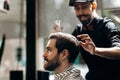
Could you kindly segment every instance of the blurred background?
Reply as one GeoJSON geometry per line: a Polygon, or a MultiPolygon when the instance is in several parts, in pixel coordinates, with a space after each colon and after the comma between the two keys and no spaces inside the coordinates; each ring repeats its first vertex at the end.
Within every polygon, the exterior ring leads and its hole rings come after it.
{"type": "MultiPolygon", "coordinates": [[[[9,72],[12,70],[23,70],[25,76],[26,66],[26,25],[27,20],[26,17],[31,12],[27,12],[27,10],[26,6],[27,2],[26,0],[0,0],[0,43],[1,45],[3,33],[4,34],[6,35],[6,40],[4,49],[1,61],[0,68],[0,80],[9,80],[9,72]],[[4,7],[5,4],[8,7],[4,7]],[[5,2],[7,1],[7,5],[5,2]]],[[[80,23],[76,17],[74,12],[73,8],[68,6],[69,2],[69,0],[50,0],[52,1],[44,0],[36,0],[36,6],[35,10],[36,14],[35,13],[36,19],[36,26],[35,24],[36,30],[36,35],[37,33],[36,40],[36,69],[39,70],[44,70],[43,67],[43,59],[42,55],[44,50],[44,48],[47,42],[47,36],[52,32],[54,23],[56,20],[60,20],[63,28],[63,32],[71,33],[76,24],[80,23]]],[[[112,18],[112,19],[116,24],[117,25],[119,30],[120,30],[120,0],[97,0],[98,5],[97,12],[100,16],[107,17],[105,16],[112,18]]],[[[81,55],[79,55],[76,60],[74,64],[75,66],[81,70],[81,73],[84,77],[88,70],[87,67],[82,59],[81,55]]],[[[50,76],[50,80],[53,80],[52,77],[53,79],[52,74],[54,73],[51,73],[50,76]]]]}

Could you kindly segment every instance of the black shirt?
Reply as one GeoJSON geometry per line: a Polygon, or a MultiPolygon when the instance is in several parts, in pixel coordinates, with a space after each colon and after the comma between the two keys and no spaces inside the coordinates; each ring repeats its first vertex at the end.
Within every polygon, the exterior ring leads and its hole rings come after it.
{"type": "MultiPolygon", "coordinates": [[[[72,35],[76,36],[75,37],[80,34],[88,34],[91,38],[97,47],[102,47],[107,48],[111,47],[116,46],[120,47],[120,33],[117,28],[113,21],[111,19],[105,18],[99,19],[101,18],[97,19],[99,18],[94,18],[94,19],[91,24],[87,27],[76,26],[76,27],[73,32],[72,35]]],[[[120,80],[120,60],[116,60],[104,58],[99,56],[93,55],[92,55],[86,51],[81,47],[80,48],[81,54],[89,69],[89,71],[86,76],[86,79],[89,80],[120,80]]]]}

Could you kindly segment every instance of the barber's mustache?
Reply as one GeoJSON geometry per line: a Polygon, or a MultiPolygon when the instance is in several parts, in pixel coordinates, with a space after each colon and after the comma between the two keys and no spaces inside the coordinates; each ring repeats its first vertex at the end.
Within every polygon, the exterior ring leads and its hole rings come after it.
{"type": "Polygon", "coordinates": [[[80,18],[85,17],[89,17],[91,15],[87,14],[84,14],[76,16],[80,18]]]}

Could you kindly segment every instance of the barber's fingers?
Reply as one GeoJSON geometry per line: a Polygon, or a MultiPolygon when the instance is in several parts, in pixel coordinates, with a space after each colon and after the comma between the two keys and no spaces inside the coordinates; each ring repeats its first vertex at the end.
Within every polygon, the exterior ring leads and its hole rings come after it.
{"type": "Polygon", "coordinates": [[[87,34],[79,34],[81,35],[77,35],[77,37],[86,37],[90,35],[87,34]]]}
{"type": "Polygon", "coordinates": [[[80,41],[87,42],[85,41],[89,42],[87,41],[92,41],[88,34],[80,34],[82,35],[77,35],[77,37],[80,41]]]}
{"type": "Polygon", "coordinates": [[[85,38],[90,36],[87,34],[80,34],[82,35],[77,35],[77,38],[85,38]]]}
{"type": "Polygon", "coordinates": [[[56,20],[55,23],[56,25],[60,26],[61,25],[61,21],[60,20],[56,20]]]}

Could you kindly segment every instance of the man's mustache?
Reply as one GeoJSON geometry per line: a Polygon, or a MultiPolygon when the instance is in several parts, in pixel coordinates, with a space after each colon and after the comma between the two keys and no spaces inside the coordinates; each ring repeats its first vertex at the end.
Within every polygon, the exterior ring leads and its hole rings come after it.
{"type": "Polygon", "coordinates": [[[45,61],[50,61],[46,58],[44,58],[45,61]]]}
{"type": "Polygon", "coordinates": [[[87,17],[91,15],[85,14],[81,14],[83,15],[79,15],[76,17],[82,18],[83,17],[87,17]]]}

